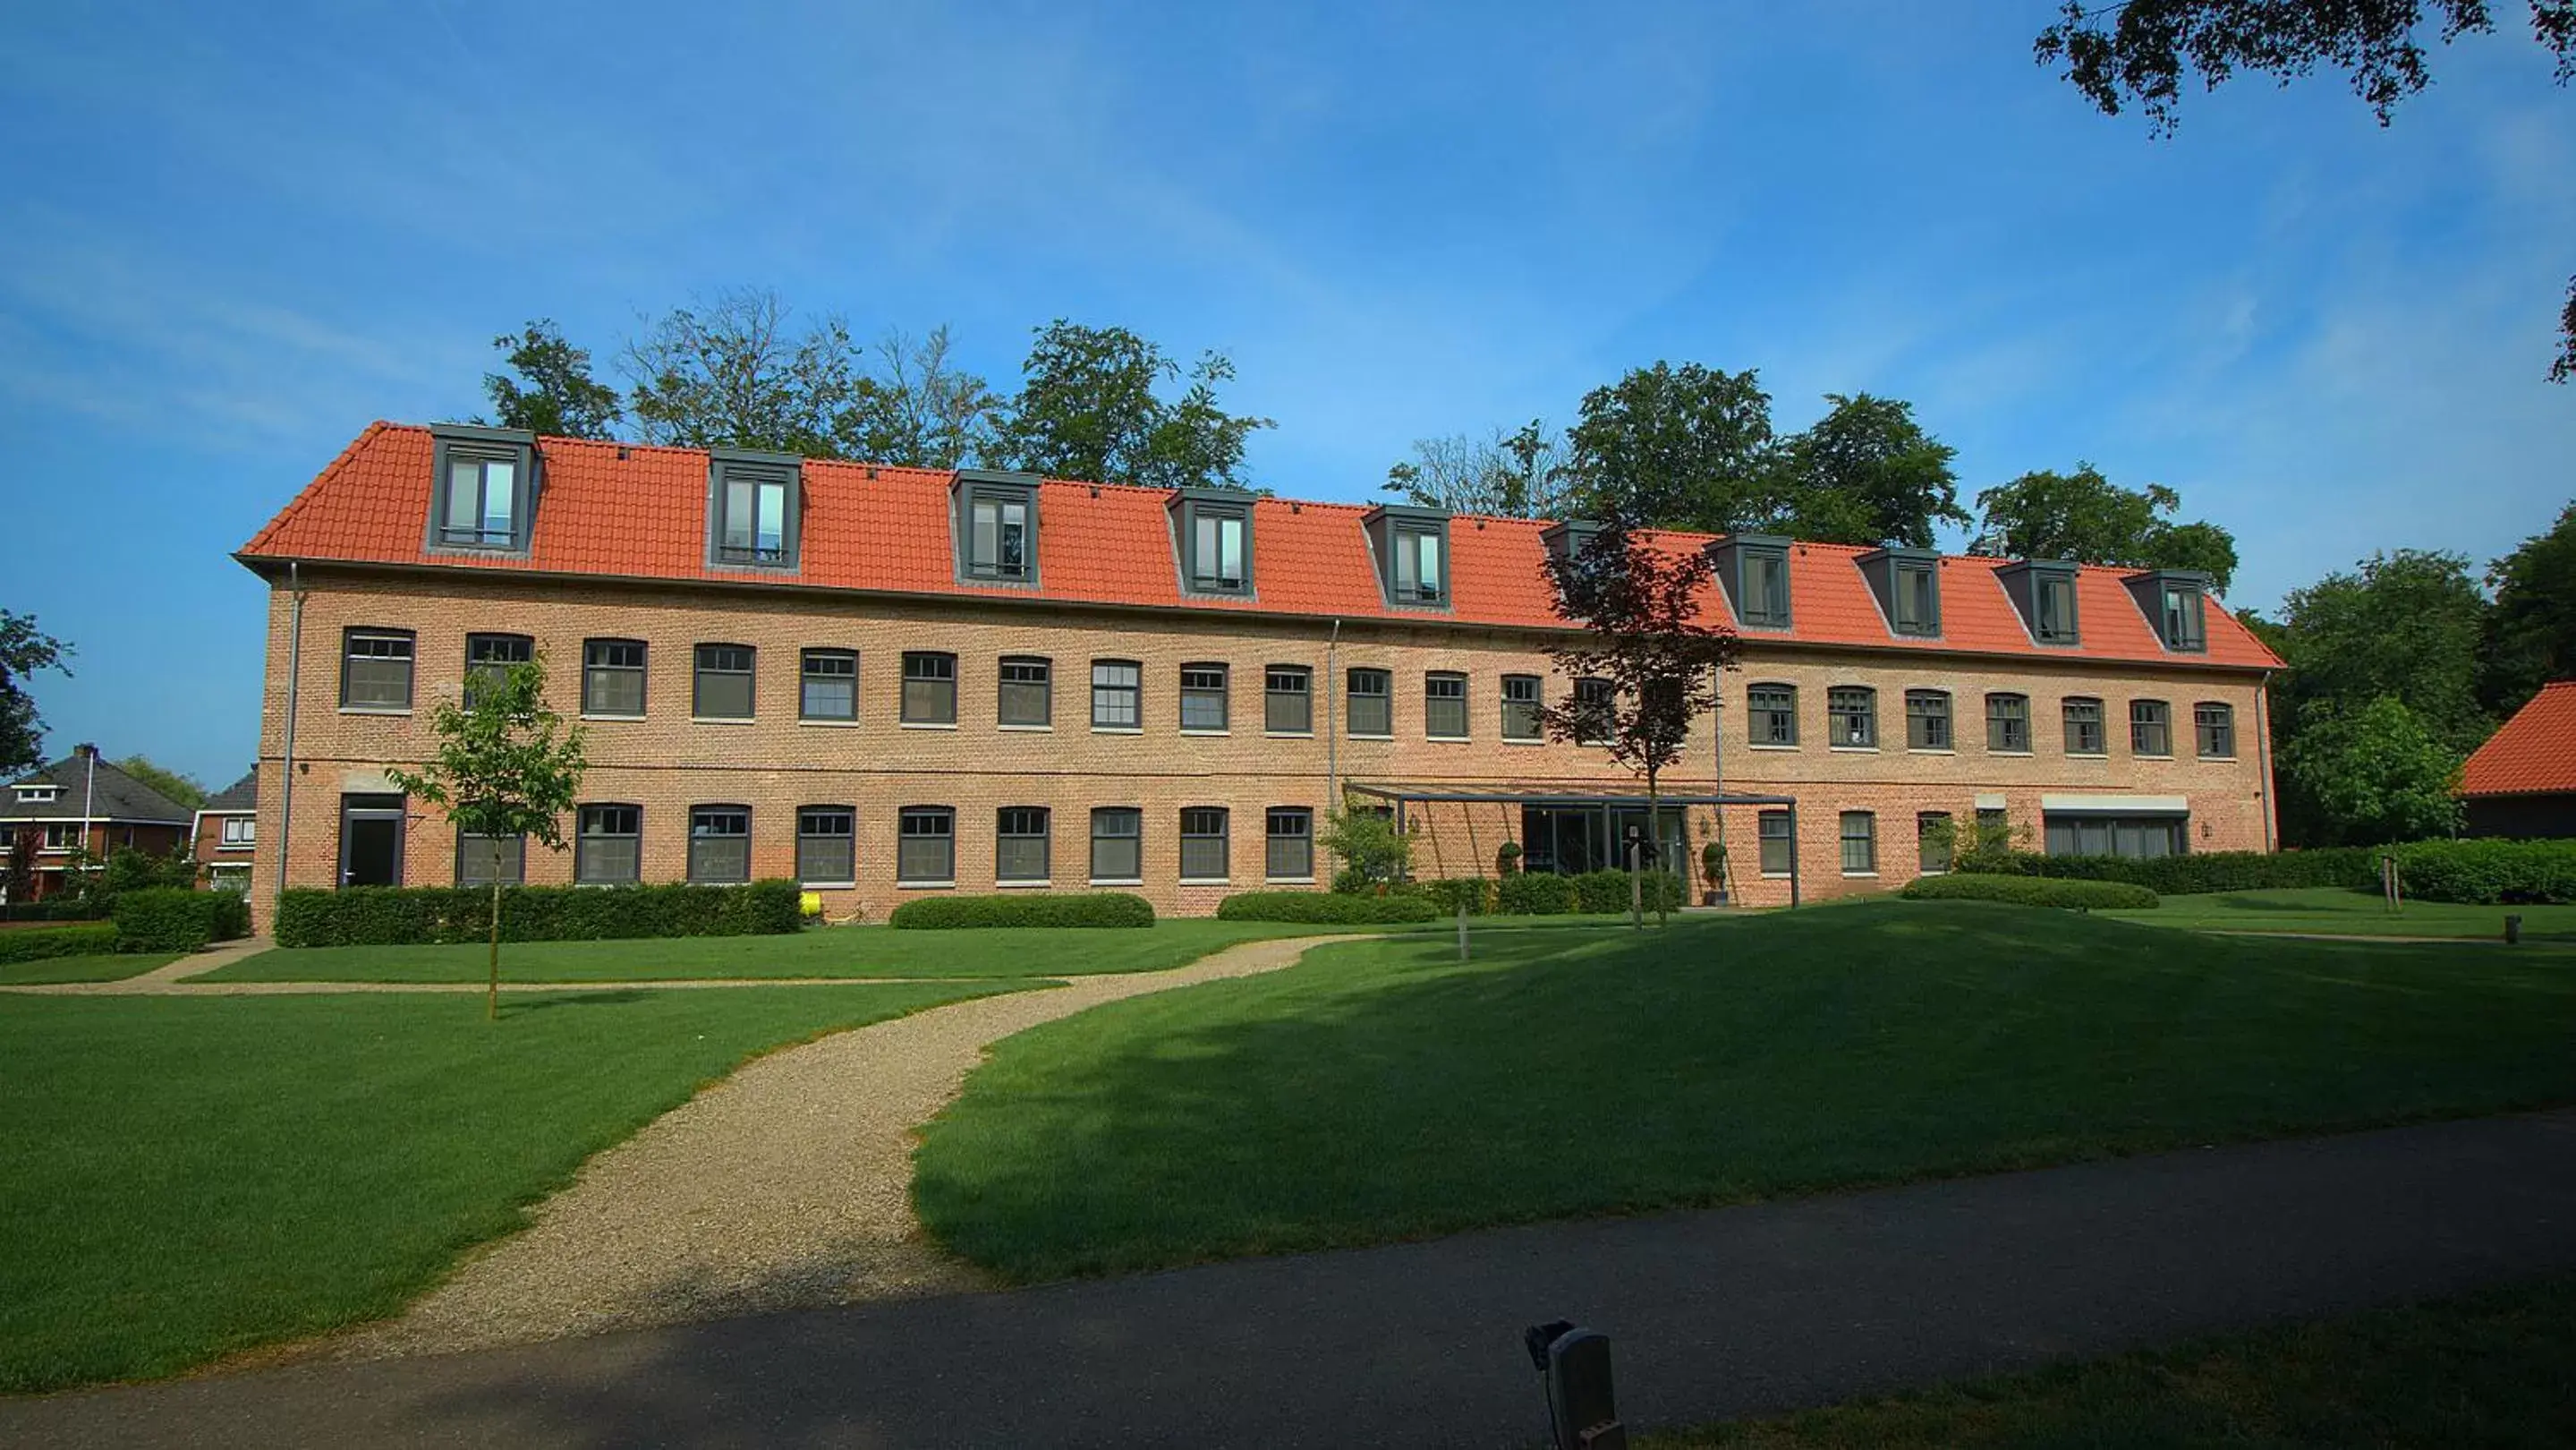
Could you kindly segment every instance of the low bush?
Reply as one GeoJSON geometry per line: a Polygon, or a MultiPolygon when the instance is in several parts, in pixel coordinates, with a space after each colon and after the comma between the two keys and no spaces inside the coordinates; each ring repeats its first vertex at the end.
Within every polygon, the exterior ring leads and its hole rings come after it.
{"type": "Polygon", "coordinates": [[[62,957],[104,954],[116,950],[117,930],[113,925],[97,924],[0,932],[0,963],[24,962],[62,957]]]}
{"type": "Polygon", "coordinates": [[[2126,882],[2143,886],[2165,896],[2282,888],[2342,887],[2365,888],[2377,885],[2383,848],[2337,847],[2267,853],[2244,851],[2197,853],[2148,858],[2101,856],[2054,856],[2022,851],[1979,851],[1961,855],[1954,864],[1954,875],[1995,875],[2126,882]]]}
{"type": "Polygon", "coordinates": [[[59,896],[40,900],[0,906],[0,921],[12,922],[33,921],[51,921],[64,922],[105,920],[109,915],[110,903],[99,897],[59,896]]]}
{"type": "MultiPolygon", "coordinates": [[[[1576,910],[1587,913],[1604,914],[1626,913],[1631,907],[1630,875],[1625,871],[1601,870],[1568,877],[1576,898],[1576,910]]],[[[1641,872],[1643,909],[1648,912],[1677,910],[1684,904],[1682,882],[1662,870],[1641,872]]]]}
{"type": "Polygon", "coordinates": [[[1070,894],[1014,893],[927,896],[906,902],[892,910],[888,923],[895,928],[926,929],[962,929],[1016,927],[1134,928],[1154,926],[1155,914],[1149,901],[1129,893],[1089,892],[1070,894]]]}
{"type": "Polygon", "coordinates": [[[2411,895],[2430,900],[2476,904],[2527,904],[2576,902],[2576,840],[2559,839],[2420,841],[2395,848],[2403,888],[2411,895]]]}
{"type": "Polygon", "coordinates": [[[1520,872],[1504,878],[1498,883],[1497,906],[1501,913],[1509,915],[1551,915],[1572,913],[1577,905],[1575,889],[1570,879],[1556,874],[1520,872]]]}
{"type": "Polygon", "coordinates": [[[2120,909],[2153,908],[2160,904],[2156,892],[2131,882],[1957,873],[1916,878],[1900,890],[1899,895],[1912,900],[1983,900],[2032,906],[2080,909],[2120,909]]]}
{"type": "Polygon", "coordinates": [[[1237,893],[1222,900],[1215,915],[1221,920],[1364,925],[1431,921],[1441,914],[1438,903],[1427,893],[1407,892],[1379,895],[1283,891],[1237,893]]]}
{"type": "Polygon", "coordinates": [[[240,938],[248,933],[248,908],[245,898],[231,891],[201,891],[171,886],[124,890],[117,895],[112,916],[117,951],[125,952],[194,952],[212,943],[240,938]]]}
{"type": "Polygon", "coordinates": [[[1440,915],[1456,916],[1462,904],[1470,915],[1492,915],[1496,904],[1496,890],[1492,880],[1475,877],[1434,878],[1421,883],[1423,893],[1434,902],[1440,915]]]}
{"type": "MultiPolygon", "coordinates": [[[[593,940],[795,933],[801,926],[800,888],[792,881],[770,880],[741,886],[661,885],[601,888],[513,887],[502,891],[502,936],[505,941],[593,940]]],[[[488,938],[492,892],[487,888],[413,887],[359,887],[340,890],[289,890],[281,898],[274,934],[282,947],[459,943],[488,938]]]]}

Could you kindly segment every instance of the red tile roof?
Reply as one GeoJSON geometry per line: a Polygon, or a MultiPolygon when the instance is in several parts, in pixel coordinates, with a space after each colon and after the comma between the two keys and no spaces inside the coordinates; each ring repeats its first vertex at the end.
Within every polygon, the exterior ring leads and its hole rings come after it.
{"type": "Polygon", "coordinates": [[[2463,796],[2481,796],[2576,792],[2576,679],[2549,683],[2466,761],[2459,790],[2463,796]]]}
{"type": "MultiPolygon", "coordinates": [[[[741,574],[711,570],[705,560],[706,453],[696,450],[549,438],[540,440],[544,485],[529,556],[509,558],[426,552],[434,447],[430,429],[378,422],[360,436],[243,548],[242,558],[425,564],[459,569],[741,583],[741,574]]],[[[1050,480],[1040,486],[1040,600],[1355,618],[1424,618],[1385,603],[1366,544],[1363,505],[1261,499],[1254,507],[1255,599],[1185,598],[1180,589],[1163,490],[1050,480]]],[[[1994,575],[2008,560],[1955,556],[1943,560],[1943,639],[1922,641],[1892,635],[1855,560],[1868,549],[1801,542],[1791,563],[1794,630],[1749,635],[1809,644],[2271,668],[2279,662],[2223,608],[2209,608],[2207,654],[2168,652],[2121,582],[2125,569],[2085,567],[2079,581],[2080,648],[2037,646],[1994,575]]],[[[951,472],[812,460],[803,465],[802,586],[1027,601],[1030,590],[958,582],[949,535],[951,472]]],[[[1461,516],[1451,522],[1451,611],[1432,617],[1479,625],[1561,628],[1545,579],[1541,521],[1461,516]]],[[[1657,545],[1679,551],[1704,546],[1707,535],[1658,533],[1657,545]]],[[[1716,619],[1735,624],[1720,592],[1712,585],[1705,604],[1716,619]]]]}

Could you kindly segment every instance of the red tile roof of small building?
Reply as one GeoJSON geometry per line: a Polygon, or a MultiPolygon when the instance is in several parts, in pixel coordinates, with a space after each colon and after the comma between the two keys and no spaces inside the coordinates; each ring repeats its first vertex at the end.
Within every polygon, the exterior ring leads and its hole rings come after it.
{"type": "Polygon", "coordinates": [[[2464,796],[2576,793],[2576,679],[2547,684],[2465,762],[2459,791],[2464,796]]]}
{"type": "MultiPolygon", "coordinates": [[[[1561,629],[1545,574],[1544,521],[1461,516],[1450,521],[1450,609],[1435,613],[1386,603],[1366,543],[1363,505],[1262,498],[1253,503],[1254,597],[1214,598],[1182,594],[1163,489],[1046,479],[1039,487],[1038,589],[960,582],[949,536],[951,472],[816,460],[804,462],[800,566],[786,584],[890,593],[1561,629]]],[[[367,429],[243,548],[243,559],[338,561],[741,584],[743,573],[709,568],[704,538],[709,454],[698,449],[541,438],[543,488],[526,557],[433,553],[425,547],[433,484],[433,437],[429,428],[378,422],[367,429]]],[[[1942,559],[1941,639],[1894,636],[1856,562],[1868,548],[1799,542],[1791,560],[1793,629],[1747,631],[1748,639],[1808,644],[2250,668],[2274,668],[2279,661],[2221,606],[2207,609],[2207,652],[2168,651],[2121,581],[2132,570],[2087,566],[2079,574],[2080,647],[2036,645],[1995,575],[2011,561],[1967,555],[1942,559]]],[[[1710,535],[1659,531],[1652,542],[1676,552],[1703,548],[1710,535]]],[[[1735,627],[1721,590],[1711,585],[1703,598],[1711,618],[1735,627]]]]}

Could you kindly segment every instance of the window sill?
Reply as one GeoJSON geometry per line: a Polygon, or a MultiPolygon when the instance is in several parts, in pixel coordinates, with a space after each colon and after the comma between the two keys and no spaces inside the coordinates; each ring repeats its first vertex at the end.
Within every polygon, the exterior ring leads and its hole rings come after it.
{"type": "Polygon", "coordinates": [[[1955,748],[1941,747],[1920,747],[1908,746],[1907,753],[1912,754],[1946,756],[1953,756],[1957,753],[1955,748]]]}
{"type": "Polygon", "coordinates": [[[856,719],[822,718],[800,718],[797,723],[802,727],[829,728],[858,728],[862,722],[856,719]]]}
{"type": "Polygon", "coordinates": [[[2000,749],[1990,748],[1987,753],[1992,756],[2019,758],[2029,758],[2035,755],[2033,751],[2026,749],[2000,749]]]}
{"type": "Polygon", "coordinates": [[[1316,737],[1312,730],[1298,731],[1282,731],[1265,729],[1263,733],[1265,738],[1280,739],[1305,739],[1310,740],[1316,737]]]}
{"type": "Polygon", "coordinates": [[[1801,747],[1794,743],[1758,743],[1748,742],[1746,748],[1750,750],[1786,753],[1796,753],[1801,747]]]}
{"type": "Polygon", "coordinates": [[[997,729],[1004,732],[1029,733],[1052,733],[1054,727],[1050,724],[1035,724],[1002,722],[997,724],[997,729]]]}
{"type": "Polygon", "coordinates": [[[955,722],[930,722],[900,721],[899,728],[909,730],[955,731],[959,728],[955,722]]]}
{"type": "Polygon", "coordinates": [[[598,889],[617,889],[641,885],[640,877],[618,881],[575,881],[575,888],[598,889]]]}
{"type": "Polygon", "coordinates": [[[700,725],[747,726],[757,724],[757,717],[706,717],[693,715],[690,719],[690,723],[700,725]]]}
{"type": "Polygon", "coordinates": [[[1769,880],[1788,880],[1793,879],[1794,873],[1785,871],[1764,871],[1759,873],[1760,879],[1769,880]]]}
{"type": "Polygon", "coordinates": [[[1222,878],[1199,878],[1181,877],[1177,883],[1182,886],[1226,886],[1231,884],[1230,877],[1222,878]]]}
{"type": "Polygon", "coordinates": [[[1392,741],[1394,737],[1390,734],[1365,734],[1353,732],[1345,735],[1344,739],[1352,741],[1392,741]]]}
{"type": "Polygon", "coordinates": [[[337,708],[337,712],[344,715],[397,716],[409,716],[415,713],[413,707],[367,706],[356,706],[342,705],[337,708]]]}
{"type": "Polygon", "coordinates": [[[940,881],[911,881],[897,880],[896,885],[899,890],[953,890],[956,884],[953,879],[940,881]]]}
{"type": "Polygon", "coordinates": [[[585,712],[577,716],[578,720],[589,723],[642,722],[648,718],[642,714],[602,714],[585,712]]]}
{"type": "Polygon", "coordinates": [[[1051,888],[1054,884],[1051,879],[1005,879],[997,878],[995,884],[997,890],[1005,891],[1019,889],[1042,889],[1051,888]]]}
{"type": "Polygon", "coordinates": [[[2066,751],[2066,758],[2072,760],[2105,761],[2109,759],[2107,752],[2073,751],[2066,751]]]}
{"type": "Polygon", "coordinates": [[[806,881],[798,883],[801,890],[845,890],[856,889],[858,883],[854,880],[842,881],[806,881]]]}
{"type": "Polygon", "coordinates": [[[1128,735],[1140,735],[1144,733],[1141,726],[1127,726],[1101,725],[1096,723],[1091,727],[1092,733],[1099,734],[1128,735]]]}
{"type": "Polygon", "coordinates": [[[1426,743],[1461,744],[1472,744],[1474,739],[1470,736],[1454,736],[1432,735],[1426,734],[1425,739],[1426,743]]]}
{"type": "Polygon", "coordinates": [[[2174,755],[2167,753],[2149,753],[2132,751],[2132,758],[2139,760],[2164,761],[2170,762],[2176,759],[2174,755]]]}
{"type": "Polygon", "coordinates": [[[1266,878],[1266,884],[1277,886],[1287,886],[1310,885],[1316,884],[1317,878],[1310,876],[1301,877],[1272,877],[1266,878]]]}
{"type": "Polygon", "coordinates": [[[1526,738],[1502,737],[1499,743],[1506,746],[1537,747],[1543,747],[1546,743],[1543,738],[1526,738]]]}
{"type": "Polygon", "coordinates": [[[1090,887],[1140,887],[1144,885],[1142,878],[1094,878],[1087,879],[1086,885],[1090,887]]]}
{"type": "Polygon", "coordinates": [[[1182,727],[1178,733],[1186,737],[1219,737],[1230,736],[1232,730],[1225,728],[1200,728],[1182,727]]]}
{"type": "Polygon", "coordinates": [[[1881,753],[1881,748],[1873,745],[1834,745],[1829,747],[1830,751],[1834,753],[1875,754],[1881,753]]]}
{"type": "Polygon", "coordinates": [[[2231,755],[2210,755],[2204,754],[2196,757],[2198,761],[2205,763],[2234,763],[2238,757],[2231,755]]]}
{"type": "Polygon", "coordinates": [[[1840,873],[1844,879],[1878,879],[1880,873],[1873,871],[1857,872],[1846,870],[1840,873]]]}

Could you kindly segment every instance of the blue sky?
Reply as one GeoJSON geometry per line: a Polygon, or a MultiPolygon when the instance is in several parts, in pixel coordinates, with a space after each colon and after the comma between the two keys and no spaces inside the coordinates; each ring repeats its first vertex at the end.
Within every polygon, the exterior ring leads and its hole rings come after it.
{"type": "Polygon", "coordinates": [[[1034,325],[1056,316],[1132,327],[1182,355],[1222,347],[1241,370],[1231,403],[1279,420],[1252,445],[1257,480],[1292,496],[1362,497],[1417,437],[1569,417],[1583,391],[1658,358],[1761,370],[1784,428],[1804,425],[1827,390],[1898,395],[1958,451],[1963,491],[2089,458],[2122,483],[2166,482],[2240,539],[2235,604],[2257,604],[2378,548],[2445,547],[2485,560],[2544,527],[2576,486],[2576,391],[2541,381],[2576,243],[2576,94],[2555,87],[2521,20],[2438,55],[2438,83],[2384,132],[2334,78],[2194,96],[2174,140],[2092,113],[2028,53],[2053,3],[1238,7],[364,4],[146,7],[13,1],[0,21],[0,423],[12,509],[1,601],[78,645],[77,678],[36,681],[55,751],[88,738],[226,783],[252,759],[262,665],[262,586],[227,557],[369,420],[471,416],[493,335],[547,314],[606,359],[647,315],[725,286],[759,285],[872,332],[950,324],[967,363],[1008,387],[1034,325]]]}

